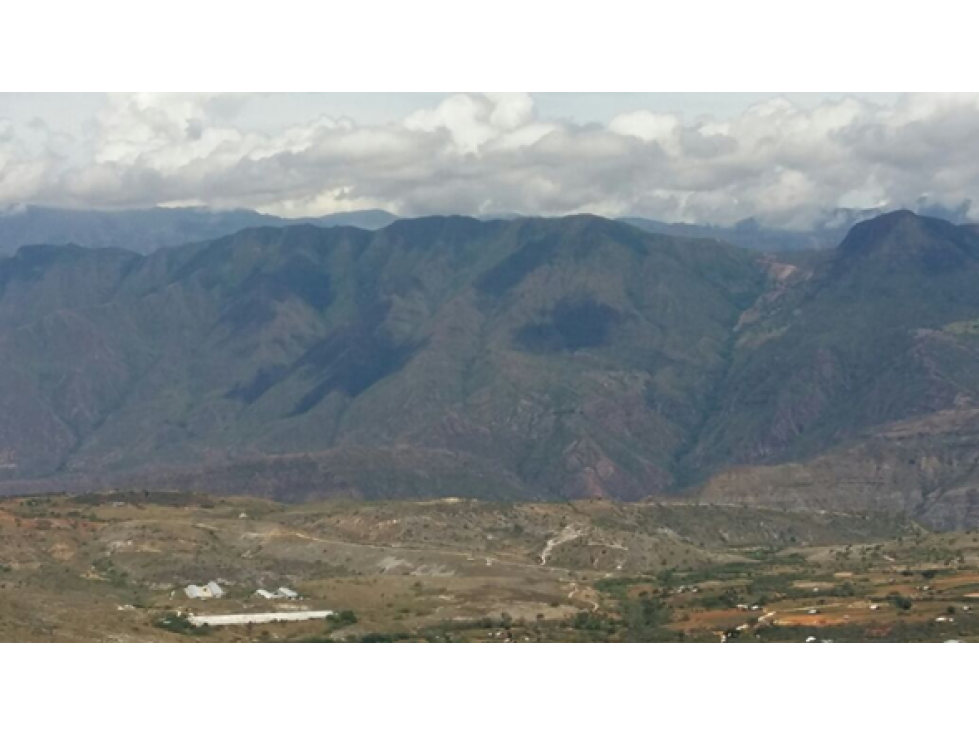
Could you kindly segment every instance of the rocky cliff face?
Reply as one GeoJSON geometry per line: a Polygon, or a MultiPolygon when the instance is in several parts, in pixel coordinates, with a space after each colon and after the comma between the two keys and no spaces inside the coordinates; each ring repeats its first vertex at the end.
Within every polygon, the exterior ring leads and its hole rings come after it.
{"type": "Polygon", "coordinates": [[[926,417],[891,424],[808,461],[767,466],[746,466],[721,472],[710,479],[701,490],[704,501],[822,511],[875,511],[908,516],[940,530],[959,530],[979,527],[979,409],[965,409],[940,412],[926,417]]]}

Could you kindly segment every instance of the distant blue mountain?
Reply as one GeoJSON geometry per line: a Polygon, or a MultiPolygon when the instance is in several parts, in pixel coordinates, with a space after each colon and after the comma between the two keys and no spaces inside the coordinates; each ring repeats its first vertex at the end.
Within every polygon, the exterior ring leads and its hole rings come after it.
{"type": "Polygon", "coordinates": [[[111,211],[65,209],[34,206],[18,206],[0,212],[0,254],[12,254],[24,245],[47,244],[75,244],[88,247],[114,247],[147,254],[159,249],[199,241],[215,239],[247,228],[296,224],[312,224],[323,227],[350,226],[371,230],[383,228],[397,219],[393,214],[379,210],[358,211],[315,218],[287,219],[242,209],[221,211],[202,208],[163,208],[111,211]]]}

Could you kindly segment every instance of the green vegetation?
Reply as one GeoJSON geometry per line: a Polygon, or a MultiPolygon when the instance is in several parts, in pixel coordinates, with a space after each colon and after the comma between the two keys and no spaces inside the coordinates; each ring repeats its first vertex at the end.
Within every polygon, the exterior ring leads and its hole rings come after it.
{"type": "Polygon", "coordinates": [[[211,628],[206,625],[200,626],[193,625],[185,615],[177,613],[170,613],[154,622],[154,626],[160,629],[176,634],[197,637],[208,636],[211,632],[211,628]]]}
{"type": "Polygon", "coordinates": [[[699,427],[710,407],[702,398],[721,373],[731,334],[741,315],[766,289],[766,275],[754,255],[717,243],[655,235],[595,217],[503,222],[450,217],[397,222],[381,232],[305,227],[255,229],[201,244],[165,249],[146,257],[116,250],[29,248],[0,264],[0,332],[8,374],[27,381],[18,387],[0,377],[0,393],[16,390],[23,400],[0,420],[54,432],[48,442],[18,440],[4,448],[17,457],[1,479],[45,477],[52,488],[87,489],[119,474],[165,465],[177,470],[145,472],[141,484],[222,492],[248,492],[296,501],[346,488],[368,499],[452,495],[513,500],[530,496],[558,499],[584,495],[587,477],[599,476],[608,495],[630,500],[670,486],[673,458],[699,427]],[[4,337],[54,314],[66,333],[40,332],[32,342],[4,337]],[[597,401],[612,411],[637,412],[628,420],[605,421],[585,409],[597,401]],[[41,398],[65,374],[64,404],[41,398]],[[460,432],[443,430],[447,415],[466,427],[460,432]],[[425,407],[419,411],[395,410],[409,400],[425,407]],[[227,446],[241,446],[246,463],[229,454],[227,446]],[[571,443],[581,447],[577,458],[562,454],[571,443]],[[596,462],[616,467],[595,475],[596,462]],[[491,441],[473,439],[490,433],[504,438],[491,441]]]}
{"type": "Polygon", "coordinates": [[[710,485],[709,496],[730,501],[778,502],[777,492],[790,493],[804,483],[810,506],[845,511],[879,504],[880,495],[891,497],[895,514],[912,505],[931,487],[943,487],[930,496],[924,521],[948,529],[960,527],[968,499],[950,488],[967,486],[967,475],[959,469],[978,459],[973,443],[979,424],[971,414],[956,415],[963,403],[979,397],[979,360],[974,341],[948,338],[969,332],[979,316],[979,238],[969,229],[903,212],[888,215],[856,226],[836,252],[802,281],[761,310],[742,336],[784,330],[779,338],[736,350],[728,373],[722,408],[709,419],[701,444],[686,459],[705,481],[726,464],[770,464],[734,478],[721,476],[710,485]]]}
{"type": "MultiPolygon", "coordinates": [[[[171,498],[151,490],[176,486],[221,494],[245,492],[290,502],[335,495],[392,500],[451,496],[514,501],[529,497],[557,500],[599,495],[632,501],[654,496],[859,514],[870,507],[898,512],[919,507],[915,520],[934,528],[961,529],[974,518],[969,468],[979,460],[979,419],[969,407],[978,401],[979,237],[974,230],[902,212],[857,225],[837,251],[768,259],[718,242],[655,234],[594,216],[489,222],[448,216],[400,221],[381,231],[304,226],[256,229],[142,256],[121,250],[50,246],[27,247],[0,262],[0,333],[4,362],[0,396],[17,396],[0,417],[0,432],[10,437],[0,461],[0,482],[40,481],[39,489],[88,491],[137,478],[142,491],[104,500],[76,500],[79,522],[114,511],[118,502],[148,506],[171,498]]],[[[722,535],[686,531],[699,548],[668,548],[642,572],[696,567],[708,552],[749,533],[732,511],[722,535]]],[[[746,560],[765,564],[773,550],[821,542],[811,519],[802,530],[783,516],[746,560]]],[[[48,506],[40,499],[18,508],[17,518],[47,520],[48,506]]],[[[936,561],[954,566],[961,559],[936,549],[936,561]]],[[[596,522],[619,523],[613,512],[596,522]]]]}
{"type": "Polygon", "coordinates": [[[353,611],[347,610],[343,610],[327,620],[328,627],[333,631],[357,624],[359,620],[357,615],[353,611]]]}
{"type": "Polygon", "coordinates": [[[914,606],[914,601],[900,594],[891,594],[888,598],[893,605],[900,610],[905,611],[910,611],[914,606]]]}

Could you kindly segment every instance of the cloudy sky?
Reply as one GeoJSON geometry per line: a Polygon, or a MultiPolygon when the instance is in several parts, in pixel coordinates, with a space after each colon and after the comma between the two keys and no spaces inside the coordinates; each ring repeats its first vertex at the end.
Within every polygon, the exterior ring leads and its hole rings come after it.
{"type": "Polygon", "coordinates": [[[803,227],[837,207],[915,206],[923,200],[953,209],[979,198],[979,94],[813,93],[546,93],[394,93],[376,94],[193,95],[189,94],[90,95],[0,95],[0,207],[34,204],[97,208],[197,205],[252,208],[285,216],[307,216],[378,207],[406,216],[439,213],[516,213],[550,215],[589,212],[610,216],[637,215],[666,220],[726,224],[752,216],[776,226],[803,227]]]}

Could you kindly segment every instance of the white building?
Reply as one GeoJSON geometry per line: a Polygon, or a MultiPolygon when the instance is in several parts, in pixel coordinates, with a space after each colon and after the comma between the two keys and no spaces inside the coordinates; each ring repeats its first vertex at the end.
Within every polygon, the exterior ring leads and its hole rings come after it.
{"type": "Polygon", "coordinates": [[[255,593],[255,595],[267,600],[278,600],[287,599],[292,600],[299,599],[300,595],[295,591],[286,587],[280,587],[276,592],[270,592],[264,589],[258,589],[255,593]]]}
{"type": "Polygon", "coordinates": [[[223,598],[225,595],[224,589],[216,582],[212,581],[202,587],[194,585],[187,586],[184,590],[187,597],[191,599],[206,600],[223,598]]]}
{"type": "Polygon", "coordinates": [[[334,611],[304,611],[302,612],[282,612],[255,614],[242,614],[202,616],[192,615],[189,618],[190,623],[198,627],[207,626],[213,627],[247,625],[252,624],[256,625],[283,622],[301,622],[327,619],[334,616],[334,611]]]}

